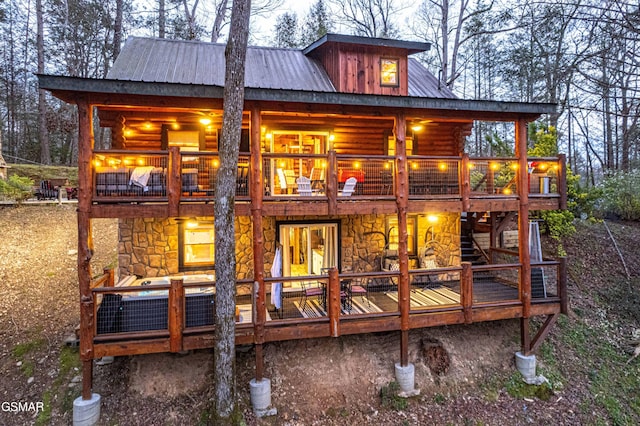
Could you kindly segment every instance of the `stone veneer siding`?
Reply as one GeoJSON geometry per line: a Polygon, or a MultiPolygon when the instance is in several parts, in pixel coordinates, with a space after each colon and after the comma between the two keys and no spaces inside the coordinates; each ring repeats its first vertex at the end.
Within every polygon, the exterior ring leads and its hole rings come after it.
{"type": "MultiPolygon", "coordinates": [[[[149,277],[179,274],[178,243],[179,226],[176,219],[142,218],[120,219],[119,224],[119,276],[134,275],[149,277]]],[[[384,247],[385,215],[356,215],[331,218],[341,221],[341,263],[343,272],[364,272],[379,271],[381,267],[381,258],[384,247]]],[[[436,223],[429,223],[425,215],[418,215],[417,248],[424,246],[427,229],[433,226],[434,246],[439,266],[459,266],[461,260],[460,243],[460,215],[456,213],[440,213],[436,223]]],[[[236,267],[238,279],[251,279],[253,275],[253,261],[252,228],[250,217],[236,217],[236,267]]],[[[265,256],[265,276],[269,276],[275,250],[276,234],[276,221],[301,221],[300,217],[280,217],[278,218],[264,218],[263,225],[265,256]]],[[[326,220],[326,217],[306,217],[304,221],[326,220]]],[[[187,273],[213,273],[212,269],[187,273]]],[[[209,220],[213,218],[198,218],[209,220]]]]}
{"type": "MultiPolygon", "coordinates": [[[[179,240],[178,236],[179,226],[175,218],[162,219],[158,218],[119,219],[118,269],[120,277],[135,275],[143,277],[152,277],[179,274],[179,240]]],[[[252,229],[250,217],[238,217],[235,222],[236,234],[236,267],[238,279],[252,278],[253,274],[252,229]]],[[[214,273],[213,269],[212,270],[190,271],[185,273],[214,273]]],[[[212,218],[196,218],[200,220],[212,220],[212,218]]]]}

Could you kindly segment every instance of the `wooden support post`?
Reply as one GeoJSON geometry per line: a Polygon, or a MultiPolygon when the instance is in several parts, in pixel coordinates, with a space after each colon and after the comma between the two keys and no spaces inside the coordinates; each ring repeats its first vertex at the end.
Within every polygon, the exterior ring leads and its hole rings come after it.
{"type": "Polygon", "coordinates": [[[168,324],[170,340],[170,351],[175,353],[183,350],[183,336],[185,312],[184,313],[185,297],[183,283],[183,279],[170,279],[171,286],[169,290],[169,294],[168,301],[169,305],[168,316],[168,324]]]}
{"type": "Polygon", "coordinates": [[[169,148],[167,180],[168,214],[169,217],[178,217],[179,213],[179,206],[182,192],[181,175],[181,161],[179,147],[173,146],[169,148]]]}
{"type": "Polygon", "coordinates": [[[461,302],[463,309],[465,323],[470,325],[473,321],[472,311],[473,299],[473,277],[472,264],[469,262],[461,262],[462,272],[460,283],[461,283],[461,302]]]}
{"type": "Polygon", "coordinates": [[[81,394],[83,400],[90,400],[92,396],[92,382],[93,364],[93,360],[91,359],[89,360],[83,360],[82,363],[82,396],[81,394]]]}
{"type": "Polygon", "coordinates": [[[327,300],[328,312],[330,327],[330,335],[333,337],[340,337],[340,317],[341,295],[341,291],[339,277],[337,268],[333,267],[329,271],[329,279],[327,295],[326,294],[327,300]]]}
{"type": "Polygon", "coordinates": [[[399,276],[398,288],[401,334],[400,362],[403,367],[408,366],[408,331],[410,327],[409,321],[410,311],[410,289],[409,276],[408,253],[407,215],[408,205],[408,164],[406,150],[406,120],[404,112],[399,112],[395,119],[394,129],[396,145],[395,149],[396,155],[396,169],[397,173],[396,186],[396,198],[398,222],[398,238],[399,276]]]}
{"type": "Polygon", "coordinates": [[[526,356],[530,355],[531,349],[531,344],[530,331],[529,318],[520,318],[521,332],[521,352],[526,356]]]}
{"type": "Polygon", "coordinates": [[[104,285],[106,287],[114,287],[115,283],[114,279],[115,275],[115,273],[114,268],[104,268],[103,270],[103,274],[107,275],[108,277],[104,285]]]}
{"type": "Polygon", "coordinates": [[[337,162],[336,153],[333,149],[328,152],[328,172],[326,175],[326,194],[328,202],[328,214],[332,215],[336,214],[337,210],[338,179],[337,178],[337,162]]]}
{"type": "Polygon", "coordinates": [[[529,187],[527,153],[527,122],[520,118],[516,123],[516,155],[518,159],[518,191],[520,202],[518,220],[519,256],[521,265],[520,284],[520,299],[522,303],[522,316],[526,319],[530,318],[531,304],[531,271],[529,245],[529,187]]]}
{"type": "Polygon", "coordinates": [[[559,165],[557,181],[557,190],[560,195],[560,199],[559,208],[563,210],[567,209],[567,173],[566,154],[559,154],[559,165]]]}
{"type": "Polygon", "coordinates": [[[78,155],[78,204],[77,215],[78,237],[78,247],[77,264],[80,298],[80,356],[83,366],[82,400],[91,400],[92,392],[92,371],[94,326],[94,302],[91,290],[91,259],[94,251],[90,214],[93,190],[91,166],[91,158],[93,150],[93,119],[92,106],[84,99],[79,99],[77,104],[78,108],[79,144],[78,155]]]}
{"type": "Polygon", "coordinates": [[[259,108],[255,107],[251,110],[250,132],[251,132],[250,183],[252,227],[254,263],[254,288],[253,307],[254,339],[256,346],[255,358],[256,366],[256,381],[262,381],[264,374],[264,361],[262,347],[265,339],[264,332],[266,320],[266,292],[264,280],[264,244],[262,215],[264,189],[261,148],[261,117],[259,108]]]}
{"type": "Polygon", "coordinates": [[[558,276],[557,278],[559,287],[558,291],[559,291],[561,306],[561,313],[567,315],[568,315],[568,303],[567,280],[567,258],[563,256],[559,258],[558,276]]]}
{"type": "Polygon", "coordinates": [[[461,166],[461,170],[459,170],[459,180],[462,184],[461,186],[462,208],[463,212],[468,212],[470,209],[470,194],[471,190],[470,185],[470,162],[468,154],[464,153],[462,157],[461,166]]]}

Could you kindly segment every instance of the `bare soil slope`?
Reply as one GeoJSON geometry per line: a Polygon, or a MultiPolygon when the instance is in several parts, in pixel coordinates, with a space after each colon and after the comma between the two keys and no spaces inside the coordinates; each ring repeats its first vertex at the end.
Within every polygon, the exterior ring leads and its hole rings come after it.
{"type": "MultiPolygon", "coordinates": [[[[416,368],[416,383],[422,394],[409,400],[404,409],[395,398],[380,398],[380,394],[394,379],[394,364],[399,358],[399,339],[396,332],[307,341],[290,341],[265,346],[266,375],[272,380],[272,401],[279,415],[257,420],[250,411],[248,384],[254,373],[254,353],[252,348],[239,348],[237,360],[237,384],[241,407],[248,425],[329,425],[382,424],[386,425],[465,424],[515,425],[528,424],[639,424],[639,359],[628,362],[636,340],[640,340],[640,315],[637,303],[640,271],[640,228],[639,224],[608,223],[633,279],[627,282],[623,264],[603,224],[578,224],[578,234],[563,242],[569,258],[571,315],[558,323],[538,355],[539,371],[551,380],[553,392],[539,398],[523,386],[513,364],[514,352],[519,349],[519,321],[510,321],[427,329],[411,332],[410,357],[416,368]]],[[[77,349],[64,346],[64,340],[78,324],[78,307],[75,206],[28,206],[0,209],[0,376],[0,402],[43,401],[48,408],[44,413],[0,411],[0,425],[43,424],[65,425],[71,422],[71,403],[80,393],[77,349]]],[[[158,424],[205,424],[208,417],[213,375],[209,350],[183,355],[162,354],[117,358],[113,364],[94,367],[94,390],[103,397],[101,424],[141,425],[158,424]]],[[[96,274],[116,260],[117,225],[113,220],[98,220],[94,225],[96,274]]]]}

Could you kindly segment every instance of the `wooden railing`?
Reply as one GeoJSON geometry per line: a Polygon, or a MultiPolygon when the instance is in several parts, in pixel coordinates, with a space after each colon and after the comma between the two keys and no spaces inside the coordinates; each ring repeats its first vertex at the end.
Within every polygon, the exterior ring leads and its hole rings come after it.
{"type": "MultiPolygon", "coordinates": [[[[177,150],[154,152],[113,151],[94,151],[93,160],[93,200],[98,202],[143,201],[163,201],[176,197],[181,201],[214,201],[219,161],[217,152],[181,152],[177,150]]],[[[355,191],[348,196],[358,199],[394,199],[397,178],[395,158],[390,156],[369,156],[339,155],[334,150],[326,154],[284,154],[262,153],[263,198],[273,201],[301,198],[295,179],[304,176],[310,178],[313,200],[340,200],[345,181],[351,177],[356,179],[355,191]]],[[[408,190],[410,199],[427,199],[475,197],[491,198],[516,196],[521,191],[516,184],[518,161],[513,158],[481,158],[408,156],[408,190]]],[[[558,158],[532,158],[529,162],[529,194],[546,197],[562,195],[565,187],[564,162],[562,156],[558,158]]],[[[241,153],[239,157],[236,196],[237,201],[249,201],[252,178],[249,173],[251,160],[249,153],[241,153]]]]}

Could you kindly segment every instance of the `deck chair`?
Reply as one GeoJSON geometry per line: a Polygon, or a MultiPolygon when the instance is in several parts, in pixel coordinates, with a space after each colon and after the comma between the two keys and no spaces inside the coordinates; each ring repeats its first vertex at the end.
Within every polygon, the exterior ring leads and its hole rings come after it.
{"type": "Polygon", "coordinates": [[[364,280],[358,279],[354,279],[351,283],[350,287],[350,291],[352,296],[360,296],[363,302],[365,301],[365,296],[368,306],[371,306],[370,301],[368,297],[368,288],[367,284],[365,284],[364,280]]]}
{"type": "Polygon", "coordinates": [[[311,188],[319,190],[324,190],[325,178],[325,172],[324,168],[312,168],[309,178],[311,182],[311,188]]]}
{"type": "Polygon", "coordinates": [[[318,285],[315,286],[308,282],[303,281],[301,282],[302,290],[300,304],[301,309],[304,310],[307,302],[307,298],[316,297],[320,303],[324,306],[326,302],[325,299],[325,288],[318,285]]]}
{"type": "Polygon", "coordinates": [[[355,189],[356,183],[357,183],[357,179],[355,177],[351,177],[346,180],[343,188],[341,192],[340,190],[338,196],[348,197],[352,195],[355,189]]]}
{"type": "Polygon", "coordinates": [[[312,196],[313,194],[311,187],[311,183],[310,179],[304,176],[301,176],[296,179],[297,189],[297,191],[300,196],[312,196]]]}

